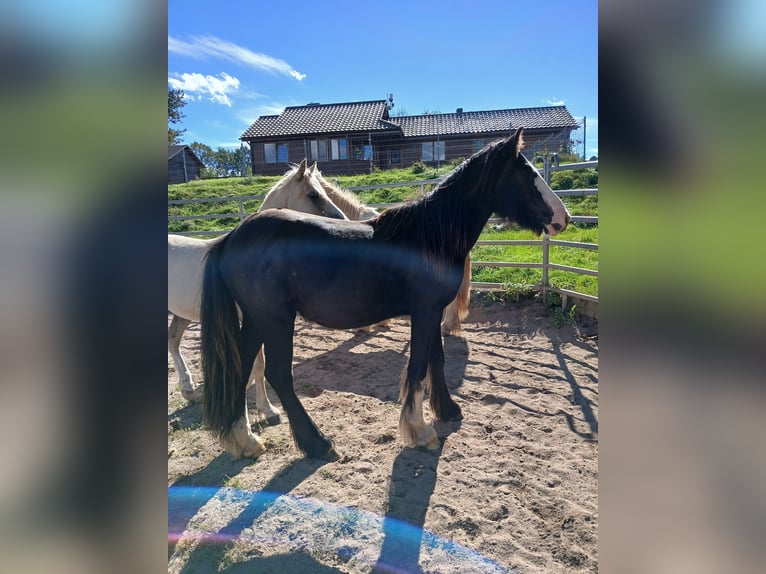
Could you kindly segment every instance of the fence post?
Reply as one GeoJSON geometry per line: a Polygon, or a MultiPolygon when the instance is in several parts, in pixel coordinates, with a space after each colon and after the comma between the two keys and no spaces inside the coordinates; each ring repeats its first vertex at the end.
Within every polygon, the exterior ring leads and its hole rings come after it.
{"type": "MultiPolygon", "coordinates": [[[[548,271],[549,259],[549,237],[547,233],[543,233],[542,246],[542,291],[544,304],[547,304],[547,294],[549,283],[549,275],[548,271]]],[[[551,157],[547,154],[544,158],[544,178],[547,184],[550,185],[551,175],[551,157]]]]}
{"type": "Polygon", "coordinates": [[[239,215],[240,223],[242,223],[244,219],[244,215],[243,202],[241,198],[238,199],[238,203],[239,215]]]}
{"type": "Polygon", "coordinates": [[[547,304],[547,290],[549,283],[548,269],[549,261],[549,239],[547,233],[543,233],[542,246],[542,291],[544,304],[547,304]]]}

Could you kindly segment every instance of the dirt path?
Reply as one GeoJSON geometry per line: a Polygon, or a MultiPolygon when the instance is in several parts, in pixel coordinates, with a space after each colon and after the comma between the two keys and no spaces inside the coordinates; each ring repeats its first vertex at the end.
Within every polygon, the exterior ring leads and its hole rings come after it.
{"type": "MultiPolygon", "coordinates": [[[[555,327],[540,305],[529,301],[508,308],[473,304],[462,336],[445,338],[446,376],[450,391],[464,411],[462,422],[435,424],[444,446],[435,453],[403,448],[398,435],[398,381],[408,353],[409,320],[395,320],[389,328],[369,333],[329,330],[298,320],[295,344],[295,383],[299,396],[319,427],[332,438],[343,457],[341,462],[325,463],[298,458],[287,424],[256,426],[270,449],[256,461],[232,461],[201,427],[201,406],[186,405],[177,387],[177,378],[168,355],[168,394],[169,572],[257,572],[294,573],[369,572],[377,562],[380,572],[597,572],[598,394],[598,340],[574,325],[555,327]]],[[[197,383],[200,379],[198,325],[187,331],[182,348],[197,383]]]]}

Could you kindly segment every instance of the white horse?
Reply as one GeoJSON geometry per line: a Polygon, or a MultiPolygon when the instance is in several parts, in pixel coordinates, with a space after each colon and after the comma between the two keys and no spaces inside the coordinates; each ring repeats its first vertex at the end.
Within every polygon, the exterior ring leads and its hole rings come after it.
{"type": "MultiPolygon", "coordinates": [[[[179,387],[184,398],[190,401],[202,400],[202,386],[195,387],[189,370],[179,349],[182,336],[189,323],[200,320],[199,308],[205,255],[213,239],[205,240],[176,235],[168,235],[168,310],[173,315],[168,334],[168,345],[179,379],[179,387]]],[[[307,169],[305,160],[299,165],[289,170],[279,182],[272,187],[261,205],[260,210],[271,208],[288,208],[309,213],[342,219],[348,219],[328,196],[313,169],[307,169]]],[[[253,379],[259,383],[255,385],[257,410],[268,419],[280,418],[280,410],[271,404],[266,394],[263,379],[263,357],[260,352],[253,368],[253,379]]]]}

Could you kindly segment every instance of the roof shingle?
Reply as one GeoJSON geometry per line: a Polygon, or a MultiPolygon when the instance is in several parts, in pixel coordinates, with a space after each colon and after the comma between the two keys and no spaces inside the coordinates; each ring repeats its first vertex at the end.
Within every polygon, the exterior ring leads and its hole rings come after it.
{"type": "Polygon", "coordinates": [[[512,128],[522,126],[526,129],[560,128],[569,127],[574,128],[579,125],[564,105],[547,107],[511,109],[414,116],[393,117],[390,121],[400,126],[405,137],[458,134],[469,134],[489,132],[508,131],[512,128]]]}
{"type": "Polygon", "coordinates": [[[397,129],[397,127],[384,120],[387,116],[385,100],[329,104],[315,104],[287,107],[279,116],[261,116],[242,134],[241,139],[275,136],[285,136],[347,131],[379,131],[397,129]]]}
{"type": "Polygon", "coordinates": [[[579,125],[565,106],[554,106],[410,116],[388,117],[385,100],[328,104],[315,104],[288,107],[279,115],[261,116],[244,132],[240,139],[361,131],[401,131],[405,137],[415,137],[456,134],[470,134],[508,131],[513,127],[522,126],[527,129],[575,128],[579,125]]]}

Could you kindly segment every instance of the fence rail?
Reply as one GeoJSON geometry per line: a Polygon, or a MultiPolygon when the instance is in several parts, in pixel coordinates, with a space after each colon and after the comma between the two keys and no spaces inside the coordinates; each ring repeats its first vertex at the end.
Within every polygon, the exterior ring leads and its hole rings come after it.
{"type": "MultiPolygon", "coordinates": [[[[478,240],[475,246],[499,246],[504,245],[541,246],[543,263],[523,262],[471,261],[472,268],[484,267],[542,269],[542,280],[540,284],[527,286],[533,289],[541,291],[544,297],[551,291],[562,295],[562,305],[568,297],[598,303],[598,297],[566,289],[554,287],[549,284],[548,270],[556,270],[597,277],[598,271],[553,263],[549,262],[549,247],[554,246],[590,250],[598,250],[598,244],[549,239],[545,234],[541,240],[478,240]]],[[[237,212],[184,216],[168,215],[168,221],[223,219],[237,219],[241,221],[251,213],[244,210],[244,202],[263,200],[266,194],[259,195],[235,196],[178,200],[168,200],[169,206],[199,203],[214,203],[237,202],[237,212]]],[[[549,183],[551,172],[598,167],[598,161],[590,161],[558,165],[554,165],[555,159],[548,157],[538,157],[544,164],[544,176],[549,183]]],[[[364,191],[383,188],[410,187],[419,186],[422,194],[426,186],[438,184],[442,179],[429,179],[407,182],[348,187],[349,191],[364,191]]],[[[553,191],[559,196],[577,196],[598,195],[598,188],[553,191]]],[[[488,290],[498,290],[503,288],[503,284],[486,282],[472,281],[472,288],[488,290]]],[[[216,236],[229,230],[215,230],[213,231],[189,231],[176,234],[189,236],[216,236]]],[[[598,216],[574,216],[570,219],[575,223],[598,224],[598,216]]],[[[398,205],[398,203],[368,204],[375,208],[383,208],[398,205]]],[[[503,221],[498,218],[490,218],[488,225],[496,224],[503,221]]]]}

